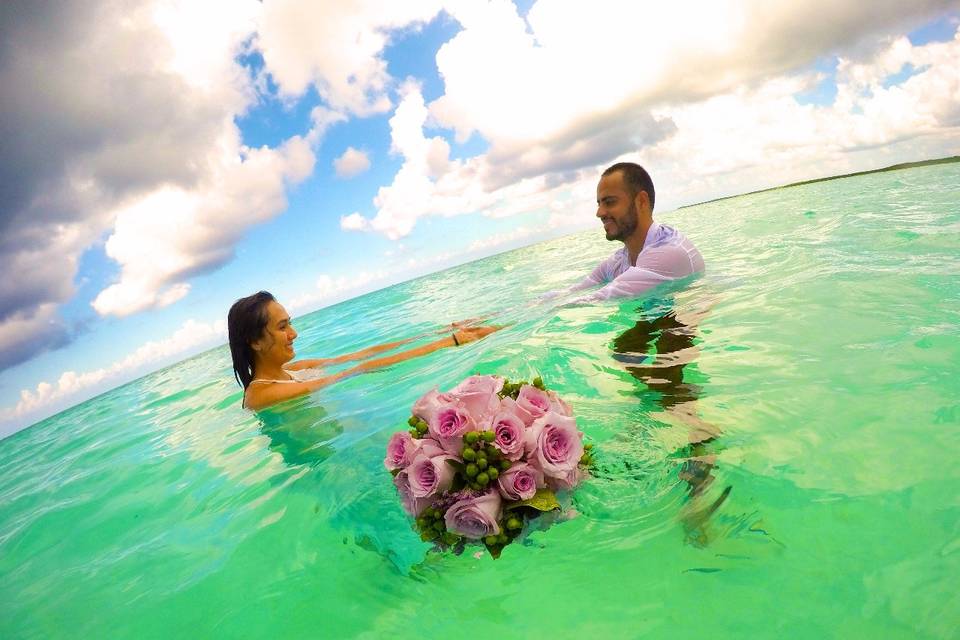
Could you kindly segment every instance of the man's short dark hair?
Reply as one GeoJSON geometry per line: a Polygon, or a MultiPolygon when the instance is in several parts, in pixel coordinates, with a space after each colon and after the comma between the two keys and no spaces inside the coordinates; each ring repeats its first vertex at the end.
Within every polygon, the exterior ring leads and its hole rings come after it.
{"type": "Polygon", "coordinates": [[[641,190],[647,193],[652,211],[654,207],[655,199],[655,192],[652,180],[646,170],[641,166],[635,163],[629,162],[621,162],[613,165],[608,168],[601,174],[603,178],[619,171],[623,174],[624,183],[634,198],[641,190]]]}

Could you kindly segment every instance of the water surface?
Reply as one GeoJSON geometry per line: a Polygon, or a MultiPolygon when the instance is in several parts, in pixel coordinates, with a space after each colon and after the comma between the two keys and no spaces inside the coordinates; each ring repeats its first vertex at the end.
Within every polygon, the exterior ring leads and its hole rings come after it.
{"type": "Polygon", "coordinates": [[[696,239],[710,273],[679,292],[662,291],[644,300],[561,308],[533,304],[539,294],[575,280],[615,248],[597,230],[485,259],[330,307],[297,320],[300,356],[336,354],[434,329],[443,322],[486,313],[514,324],[487,339],[350,380],[258,417],[241,409],[225,346],[152,374],[0,441],[0,638],[339,637],[507,637],[821,637],[960,638],[960,470],[955,462],[960,443],[960,164],[860,176],[735,198],[658,216],[696,239]],[[507,547],[500,560],[430,553],[407,524],[382,463],[384,445],[418,396],[436,384],[446,389],[473,372],[542,377],[573,404],[582,430],[598,444],[598,473],[572,499],[576,516],[507,547]],[[721,437],[694,452],[687,444],[696,429],[716,429],[721,437]],[[698,498],[689,497],[692,470],[708,477],[698,498]],[[688,463],[695,453],[716,465],[688,463]]]}

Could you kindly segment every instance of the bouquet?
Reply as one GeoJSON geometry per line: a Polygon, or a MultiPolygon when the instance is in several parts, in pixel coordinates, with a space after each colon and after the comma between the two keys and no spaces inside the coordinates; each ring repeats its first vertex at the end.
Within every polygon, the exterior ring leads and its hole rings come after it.
{"type": "Polygon", "coordinates": [[[414,404],[408,430],[395,432],[388,443],[384,466],[392,473],[404,510],[416,519],[416,527],[424,541],[432,541],[440,548],[459,548],[468,541],[482,541],[494,557],[522,531],[527,520],[543,512],[561,508],[554,492],[576,488],[592,463],[591,444],[584,444],[569,405],[553,392],[545,388],[541,378],[513,383],[501,376],[469,376],[449,392],[429,391],[414,404]]]}

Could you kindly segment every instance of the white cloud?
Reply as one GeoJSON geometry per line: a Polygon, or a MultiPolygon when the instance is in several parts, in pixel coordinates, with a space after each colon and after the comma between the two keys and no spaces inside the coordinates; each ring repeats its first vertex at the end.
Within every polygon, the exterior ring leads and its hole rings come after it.
{"type": "Polygon", "coordinates": [[[379,2],[375,0],[346,0],[339,2],[306,3],[295,0],[275,0],[265,5],[256,45],[262,52],[266,67],[284,95],[299,98],[311,85],[332,108],[359,115],[367,115],[387,111],[391,105],[388,93],[390,82],[386,62],[381,55],[388,42],[387,31],[424,24],[440,11],[440,1],[399,2],[379,2]]]}
{"type": "MultiPolygon", "coordinates": [[[[171,303],[187,294],[190,275],[217,267],[230,257],[234,243],[250,225],[283,209],[283,185],[303,178],[312,162],[312,150],[296,137],[280,149],[243,149],[234,123],[257,99],[255,83],[237,61],[256,30],[263,6],[254,0],[214,0],[198,3],[181,0],[126,2],[30,3],[4,15],[0,30],[6,53],[0,66],[0,85],[18,88],[0,107],[0,179],[5,195],[0,211],[0,256],[5,266],[21,275],[0,282],[0,336],[30,318],[42,320],[23,327],[19,342],[12,346],[0,340],[0,370],[70,340],[70,332],[53,309],[73,295],[78,262],[81,254],[110,234],[107,252],[121,263],[121,280],[98,296],[96,306],[100,312],[120,314],[171,303]],[[224,221],[225,207],[236,207],[237,217],[224,221]]],[[[308,142],[315,145],[325,127],[345,116],[330,110],[316,115],[308,142]]]]}
{"type": "Polygon", "coordinates": [[[270,219],[286,207],[285,184],[299,182],[313,170],[314,156],[307,143],[297,136],[289,140],[279,149],[250,149],[241,147],[236,129],[227,134],[208,160],[209,173],[204,181],[191,189],[162,187],[117,211],[114,232],[106,242],[106,253],[122,266],[120,281],[101,292],[91,304],[101,314],[124,315],[174,302],[186,294],[189,288],[184,280],[192,275],[222,264],[232,258],[233,246],[251,226],[270,219]]]}
{"type": "Polygon", "coordinates": [[[678,127],[677,134],[644,152],[644,161],[650,165],[665,207],[799,180],[955,153],[960,137],[960,74],[954,62],[960,58],[960,31],[953,41],[913,46],[904,38],[896,39],[870,59],[856,63],[842,59],[838,69],[836,101],[830,105],[802,105],[793,97],[805,87],[802,78],[772,80],[751,90],[739,90],[701,102],[669,109],[678,127]],[[919,72],[900,84],[884,88],[885,81],[909,62],[919,72]]]}
{"type": "Polygon", "coordinates": [[[485,178],[492,170],[489,156],[483,155],[465,160],[450,160],[448,143],[438,136],[427,138],[423,131],[429,115],[421,93],[417,85],[407,84],[402,99],[390,121],[392,149],[405,158],[391,185],[380,188],[374,200],[378,213],[370,220],[356,212],[341,218],[341,229],[379,232],[392,239],[402,238],[412,231],[418,219],[425,216],[450,216],[478,212],[488,216],[501,217],[546,208],[559,191],[561,183],[553,184],[543,176],[517,180],[505,186],[488,190],[485,178]]]}
{"type": "Polygon", "coordinates": [[[348,231],[363,231],[368,229],[368,221],[358,212],[354,212],[346,216],[341,216],[340,223],[341,229],[348,231]]]}
{"type": "Polygon", "coordinates": [[[392,274],[384,269],[373,271],[363,271],[348,275],[333,276],[326,274],[321,274],[315,284],[315,289],[294,297],[287,304],[288,309],[299,311],[313,308],[322,303],[328,304],[351,297],[380,286],[386,286],[387,280],[392,274]]]}
{"type": "Polygon", "coordinates": [[[528,154],[531,141],[544,153],[565,149],[592,134],[613,127],[656,104],[691,102],[806,66],[818,57],[855,44],[861,36],[890,31],[952,4],[944,0],[920,0],[907,6],[890,0],[865,5],[854,1],[816,0],[802,3],[732,0],[650,4],[602,0],[590,3],[536,2],[523,21],[510,0],[481,3],[466,1],[449,3],[448,9],[464,28],[437,53],[437,63],[445,83],[445,93],[429,107],[438,124],[455,129],[462,140],[476,130],[492,144],[495,155],[510,156],[528,154]]]}
{"type": "Polygon", "coordinates": [[[149,366],[168,361],[174,357],[226,339],[226,324],[221,320],[210,323],[202,323],[191,319],[185,322],[176,332],[164,339],[147,342],[124,358],[107,367],[83,372],[65,371],[55,383],[41,382],[32,390],[25,389],[21,391],[20,400],[12,410],[8,409],[2,418],[10,420],[37,413],[61,402],[98,388],[105,383],[118,381],[149,366]]]}
{"type": "Polygon", "coordinates": [[[538,234],[538,230],[522,226],[511,231],[492,235],[485,238],[474,241],[468,248],[468,252],[485,250],[509,244],[538,234]]]}
{"type": "Polygon", "coordinates": [[[371,166],[368,154],[349,146],[342,155],[333,161],[336,175],[342,178],[349,178],[360,174],[368,170],[371,166]]]}
{"type": "Polygon", "coordinates": [[[887,160],[880,155],[857,154],[858,150],[912,140],[913,160],[930,153],[948,155],[958,142],[957,55],[953,42],[914,47],[904,38],[886,40],[884,35],[913,25],[946,3],[935,0],[905,6],[891,1],[869,6],[853,3],[830,3],[831,24],[812,18],[826,11],[826,2],[773,4],[754,1],[652,7],[619,3],[535,3],[525,22],[507,0],[451,3],[446,7],[464,28],[436,54],[446,93],[428,106],[416,85],[407,84],[391,121],[392,149],[405,159],[390,185],[381,188],[374,200],[376,214],[368,220],[356,213],[343,219],[343,228],[379,232],[394,240],[408,235],[421,217],[479,212],[496,217],[549,209],[552,223],[579,226],[576,216],[591,213],[597,172],[619,158],[640,161],[665,180],[664,207],[801,178],[829,167],[853,170],[877,167],[887,160]],[[810,88],[815,78],[799,72],[819,57],[847,53],[861,62],[840,59],[838,103],[831,107],[798,104],[795,95],[810,88]],[[464,160],[451,160],[444,138],[424,133],[429,126],[451,128],[462,142],[476,131],[490,143],[490,152],[464,160]],[[882,82],[908,62],[922,71],[900,86],[884,88],[882,82]],[[556,202],[563,202],[582,213],[556,211],[556,202]]]}

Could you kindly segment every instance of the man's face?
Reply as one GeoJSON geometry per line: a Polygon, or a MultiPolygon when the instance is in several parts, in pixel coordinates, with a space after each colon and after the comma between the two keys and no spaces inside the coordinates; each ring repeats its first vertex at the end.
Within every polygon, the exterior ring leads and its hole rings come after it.
{"type": "Polygon", "coordinates": [[[602,177],[597,188],[597,199],[598,207],[596,215],[603,224],[606,235],[606,239],[612,241],[616,240],[623,241],[634,233],[638,227],[639,219],[638,212],[634,198],[624,184],[622,173],[618,171],[610,175],[602,177]]]}

